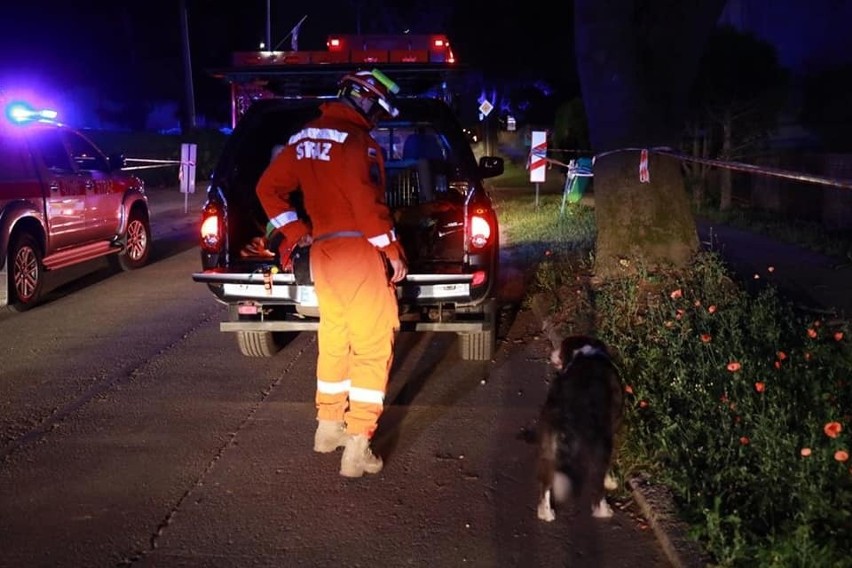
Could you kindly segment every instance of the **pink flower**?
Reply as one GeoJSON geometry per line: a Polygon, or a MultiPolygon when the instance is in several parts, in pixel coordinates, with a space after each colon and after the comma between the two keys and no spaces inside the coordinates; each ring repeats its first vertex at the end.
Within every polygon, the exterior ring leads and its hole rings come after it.
{"type": "Polygon", "coordinates": [[[849,455],[847,451],[843,450],[837,450],[834,455],[834,459],[839,462],[845,462],[849,459],[849,455]]]}
{"type": "Polygon", "coordinates": [[[682,298],[682,290],[680,289],[676,289],[670,293],[670,297],[674,300],[682,298]]]}
{"type": "Polygon", "coordinates": [[[748,445],[750,442],[749,438],[745,436],[742,436],[739,441],[740,441],[741,445],[748,445]]]}
{"type": "Polygon", "coordinates": [[[742,366],[739,362],[733,361],[727,364],[727,370],[731,372],[736,372],[740,370],[741,370],[742,366]]]}
{"type": "Polygon", "coordinates": [[[763,393],[765,390],[765,383],[761,382],[756,382],[754,386],[755,386],[755,390],[759,393],[763,393]]]}
{"type": "Polygon", "coordinates": [[[808,457],[812,454],[812,450],[810,448],[804,447],[800,450],[800,455],[803,457],[808,457]]]}

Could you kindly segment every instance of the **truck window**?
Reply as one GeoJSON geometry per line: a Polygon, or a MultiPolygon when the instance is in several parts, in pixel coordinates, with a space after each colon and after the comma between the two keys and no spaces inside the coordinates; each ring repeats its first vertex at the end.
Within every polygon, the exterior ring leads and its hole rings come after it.
{"type": "Polygon", "coordinates": [[[0,182],[25,180],[34,177],[34,168],[32,162],[24,144],[21,144],[20,138],[14,138],[10,136],[0,135],[0,182]]]}
{"type": "Polygon", "coordinates": [[[87,140],[77,133],[69,131],[64,131],[63,134],[72,158],[77,167],[81,170],[90,171],[98,171],[109,172],[109,166],[102,153],[87,140]]]}
{"type": "Polygon", "coordinates": [[[69,155],[58,131],[52,130],[46,130],[37,133],[34,137],[34,141],[38,149],[45,167],[51,171],[57,173],[70,173],[75,171],[69,155]]]}

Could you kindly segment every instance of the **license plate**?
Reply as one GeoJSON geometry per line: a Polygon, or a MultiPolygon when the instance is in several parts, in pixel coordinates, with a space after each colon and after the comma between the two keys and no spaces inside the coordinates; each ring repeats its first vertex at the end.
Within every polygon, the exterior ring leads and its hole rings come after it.
{"type": "Polygon", "coordinates": [[[310,286],[299,286],[297,290],[297,298],[300,305],[307,307],[317,307],[318,303],[314,287],[310,286]]]}

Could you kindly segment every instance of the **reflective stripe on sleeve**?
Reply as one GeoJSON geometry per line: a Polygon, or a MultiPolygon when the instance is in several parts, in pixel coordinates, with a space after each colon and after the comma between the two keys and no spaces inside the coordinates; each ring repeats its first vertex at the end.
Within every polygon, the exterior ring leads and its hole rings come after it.
{"type": "Polygon", "coordinates": [[[351,381],[349,379],[333,382],[317,379],[317,390],[319,393],[332,395],[350,392],[351,381]]]}
{"type": "Polygon", "coordinates": [[[354,387],[350,389],[349,397],[350,401],[355,402],[371,403],[372,404],[383,405],[385,393],[378,390],[354,387]]]}
{"type": "Polygon", "coordinates": [[[270,221],[276,228],[280,228],[288,224],[298,220],[298,214],[293,211],[286,211],[270,219],[270,221]]]}
{"type": "Polygon", "coordinates": [[[387,233],[382,234],[372,237],[368,238],[368,241],[374,246],[378,248],[382,248],[387,246],[391,243],[396,241],[395,231],[392,229],[387,233]]]}

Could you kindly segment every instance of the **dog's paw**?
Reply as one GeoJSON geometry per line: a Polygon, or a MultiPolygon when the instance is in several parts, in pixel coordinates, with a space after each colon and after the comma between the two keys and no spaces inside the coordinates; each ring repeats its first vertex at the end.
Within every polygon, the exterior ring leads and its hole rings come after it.
{"type": "Polygon", "coordinates": [[[549,503],[540,502],[538,506],[537,513],[537,517],[541,520],[547,522],[553,522],[556,518],[554,509],[552,507],[549,503]]]}
{"type": "Polygon", "coordinates": [[[618,483],[615,477],[611,472],[607,472],[604,479],[604,488],[609,491],[615,491],[618,487],[618,483]]]}
{"type": "Polygon", "coordinates": [[[604,498],[597,505],[592,507],[592,513],[593,517],[598,518],[611,518],[613,515],[613,511],[604,498]]]}

